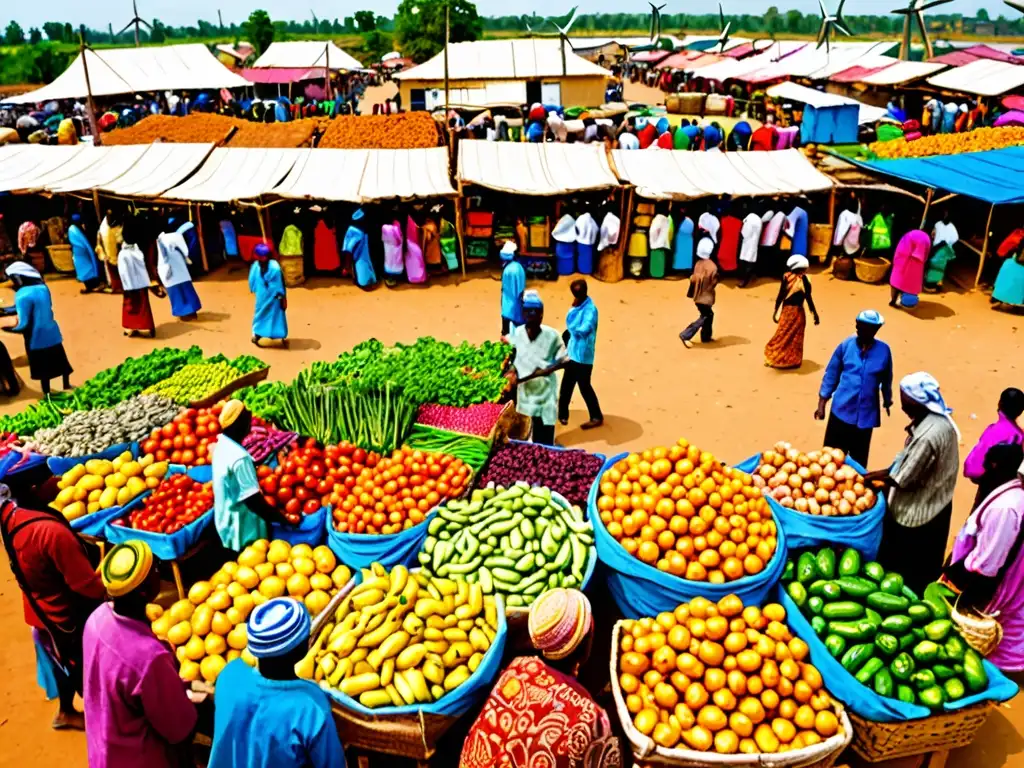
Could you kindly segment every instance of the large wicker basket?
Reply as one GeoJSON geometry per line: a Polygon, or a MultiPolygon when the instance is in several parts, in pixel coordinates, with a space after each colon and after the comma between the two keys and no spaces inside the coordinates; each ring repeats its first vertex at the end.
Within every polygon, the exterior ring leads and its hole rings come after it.
{"type": "Polygon", "coordinates": [[[1001,642],[1003,635],[1003,629],[998,620],[998,612],[992,616],[972,608],[959,609],[957,600],[957,604],[951,606],[951,618],[966,642],[983,656],[990,654],[1001,642]]]}
{"type": "Polygon", "coordinates": [[[284,283],[286,287],[295,287],[305,283],[304,264],[304,258],[300,255],[290,256],[282,255],[278,258],[281,269],[284,283]]]}
{"type": "Polygon", "coordinates": [[[855,273],[858,280],[865,283],[874,284],[883,282],[887,277],[892,264],[889,260],[883,257],[871,257],[869,258],[855,258],[855,273]]]}
{"type": "Polygon", "coordinates": [[[72,255],[72,247],[67,244],[59,244],[57,245],[49,245],[47,248],[50,260],[56,271],[64,273],[71,273],[75,271],[72,255]]]}
{"type": "Polygon", "coordinates": [[[610,667],[611,683],[616,712],[636,760],[641,762],[697,768],[831,768],[851,740],[854,729],[845,710],[838,701],[834,701],[835,711],[842,728],[841,732],[816,745],[778,754],[721,754],[676,748],[667,749],[657,745],[650,737],[643,734],[635,728],[620,686],[618,673],[619,639],[622,621],[615,623],[612,634],[610,667]]]}
{"type": "Polygon", "coordinates": [[[960,710],[939,713],[926,718],[896,722],[877,722],[864,719],[853,713],[849,714],[855,728],[852,748],[860,757],[870,762],[876,762],[958,748],[970,744],[995,707],[992,702],[983,702],[960,710]]]}

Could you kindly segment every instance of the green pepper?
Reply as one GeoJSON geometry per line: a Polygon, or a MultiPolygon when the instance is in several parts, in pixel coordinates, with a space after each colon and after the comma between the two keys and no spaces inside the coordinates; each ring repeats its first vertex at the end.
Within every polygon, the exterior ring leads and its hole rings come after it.
{"type": "Polygon", "coordinates": [[[897,638],[890,634],[882,632],[876,635],[874,643],[881,653],[886,656],[893,656],[898,652],[899,646],[899,642],[897,638]]]}
{"type": "Polygon", "coordinates": [[[945,642],[944,646],[948,659],[957,662],[963,662],[967,648],[968,647],[960,635],[956,633],[952,633],[945,642]]]}
{"type": "Polygon", "coordinates": [[[865,620],[847,622],[835,621],[828,623],[829,633],[838,635],[855,642],[864,642],[872,639],[876,632],[874,625],[870,622],[865,620]]]}
{"type": "Polygon", "coordinates": [[[868,606],[884,614],[898,614],[906,612],[909,606],[909,601],[905,598],[887,593],[887,592],[878,591],[871,594],[865,599],[868,606]]]}
{"type": "Polygon", "coordinates": [[[838,584],[832,581],[826,581],[821,590],[821,596],[828,602],[838,601],[841,596],[841,590],[838,584]]]}
{"type": "Polygon", "coordinates": [[[850,597],[859,600],[865,598],[877,589],[877,586],[868,580],[854,576],[844,576],[835,580],[842,590],[845,593],[850,597]]]}
{"type": "Polygon", "coordinates": [[[810,621],[811,625],[818,637],[822,637],[827,634],[828,624],[821,616],[815,616],[810,621]]]}
{"type": "Polygon", "coordinates": [[[912,654],[916,662],[921,663],[929,663],[934,661],[938,658],[939,646],[935,643],[928,640],[923,640],[916,645],[912,650],[912,654]]]}
{"type": "Polygon", "coordinates": [[[904,651],[911,648],[919,642],[919,638],[912,632],[907,632],[899,637],[899,650],[904,651]]]}
{"type": "Polygon", "coordinates": [[[962,698],[966,695],[965,685],[960,679],[953,677],[944,682],[943,687],[948,701],[955,701],[962,698]]]}
{"type": "Polygon", "coordinates": [[[816,578],[816,572],[815,559],[813,554],[809,552],[805,552],[799,556],[796,568],[796,577],[799,582],[803,584],[807,584],[816,578]]]}
{"type": "Polygon", "coordinates": [[[934,711],[941,709],[945,699],[945,693],[942,687],[934,685],[918,692],[918,696],[920,703],[926,707],[934,711]]]}
{"type": "Polygon", "coordinates": [[[964,669],[964,678],[968,689],[973,693],[978,693],[984,690],[988,687],[988,676],[983,664],[981,656],[972,648],[968,648],[965,654],[963,663],[964,669]]]}
{"type": "Polygon", "coordinates": [[[817,579],[812,582],[808,588],[809,595],[814,596],[823,596],[825,586],[831,582],[824,579],[817,579]]]}
{"type": "Polygon", "coordinates": [[[844,669],[852,673],[858,671],[862,666],[873,654],[874,648],[873,643],[862,643],[849,648],[843,655],[840,662],[844,669]]]}
{"type": "Polygon", "coordinates": [[[798,581],[794,581],[789,583],[786,589],[788,595],[799,608],[803,608],[807,600],[807,592],[805,586],[798,581]]]}
{"type": "Polygon", "coordinates": [[[856,680],[864,685],[870,685],[875,675],[884,668],[884,661],[877,657],[872,657],[867,660],[861,668],[855,675],[856,680]]]}
{"type": "Polygon", "coordinates": [[[821,614],[824,606],[824,600],[819,596],[811,596],[807,602],[807,606],[811,613],[816,616],[821,614]]]}
{"type": "Polygon", "coordinates": [[[856,576],[860,569],[861,565],[861,555],[856,549],[848,548],[842,553],[838,565],[838,569],[840,576],[856,576]]]}
{"type": "Polygon", "coordinates": [[[838,658],[843,654],[847,646],[847,640],[839,635],[830,634],[825,638],[824,643],[825,647],[834,658],[838,658]]]}
{"type": "Polygon", "coordinates": [[[894,615],[886,617],[880,625],[882,630],[899,636],[909,632],[912,626],[912,621],[908,616],[902,615],[894,615]]]}
{"type": "Polygon", "coordinates": [[[873,683],[874,692],[884,697],[891,697],[894,689],[894,683],[893,678],[889,670],[883,667],[874,674],[873,683]]]}
{"type": "Polygon", "coordinates": [[[861,604],[851,601],[840,601],[827,603],[823,608],[822,615],[829,620],[851,620],[861,618],[864,614],[864,608],[861,604]]]}
{"type": "Polygon", "coordinates": [[[782,582],[787,583],[793,581],[795,577],[795,566],[792,560],[787,560],[787,562],[782,577],[782,582]]]}
{"type": "Polygon", "coordinates": [[[949,635],[953,627],[952,621],[945,619],[938,619],[931,622],[924,627],[924,631],[927,638],[932,641],[938,643],[942,643],[949,635]]]}
{"type": "Polygon", "coordinates": [[[934,673],[937,680],[940,681],[944,681],[956,676],[956,672],[954,668],[946,664],[939,663],[932,666],[931,668],[934,673]]]}
{"type": "Polygon", "coordinates": [[[950,612],[948,604],[946,600],[950,593],[937,583],[932,583],[925,588],[923,599],[930,607],[936,619],[946,619],[950,617],[950,612]]]}
{"type": "Polygon", "coordinates": [[[866,576],[876,582],[881,582],[885,575],[885,569],[879,562],[872,561],[863,565],[861,570],[866,576]]]}
{"type": "Polygon", "coordinates": [[[891,595],[900,596],[904,583],[903,577],[897,573],[888,573],[880,583],[880,590],[891,595]]]}
{"type": "Polygon", "coordinates": [[[899,684],[896,689],[897,698],[902,702],[912,704],[916,704],[917,697],[912,687],[904,684],[899,684]]]}
{"type": "Polygon", "coordinates": [[[925,689],[936,685],[936,678],[931,669],[919,669],[912,674],[909,681],[919,692],[925,689]]]}
{"type": "Polygon", "coordinates": [[[819,576],[827,580],[831,580],[835,577],[836,559],[834,550],[830,548],[824,548],[818,552],[816,559],[816,565],[819,576]]]}
{"type": "Polygon", "coordinates": [[[865,618],[878,628],[882,625],[883,619],[881,615],[876,611],[868,607],[865,611],[865,618]]]}
{"type": "Polygon", "coordinates": [[[896,679],[903,681],[909,680],[916,668],[915,660],[906,652],[902,652],[890,663],[890,670],[896,679]]]}

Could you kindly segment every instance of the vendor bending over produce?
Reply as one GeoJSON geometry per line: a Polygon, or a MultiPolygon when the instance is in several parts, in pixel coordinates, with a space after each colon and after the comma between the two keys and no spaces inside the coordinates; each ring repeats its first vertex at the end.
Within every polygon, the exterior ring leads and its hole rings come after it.
{"type": "Polygon", "coordinates": [[[64,348],[62,334],[54,318],[51,294],[38,270],[24,262],[15,261],[6,268],[6,273],[15,286],[15,305],[19,322],[14,326],[2,328],[6,332],[24,334],[31,378],[40,381],[43,396],[50,394],[50,379],[61,378],[64,390],[71,389],[70,378],[72,370],[64,348]]]}
{"type": "Polygon", "coordinates": [[[533,442],[545,445],[553,445],[556,419],[558,415],[558,386],[554,372],[565,367],[568,362],[567,352],[561,336],[555,329],[543,324],[543,302],[535,290],[526,290],[523,295],[523,307],[524,325],[516,326],[505,340],[514,347],[514,370],[510,374],[513,385],[517,387],[516,405],[518,413],[531,418],[533,442]]]}
{"type": "Polygon", "coordinates": [[[216,686],[214,733],[209,768],[274,768],[280,766],[308,766],[312,768],[344,768],[345,758],[327,697],[314,683],[297,678],[295,667],[306,654],[311,625],[309,614],[303,604],[293,598],[276,598],[254,608],[247,623],[248,652],[260,662],[258,670],[251,668],[240,658],[230,662],[219,675],[216,686]]]}
{"type": "Polygon", "coordinates": [[[284,518],[265,500],[261,492],[254,461],[241,444],[251,429],[252,417],[241,401],[235,399],[226,403],[218,419],[222,430],[213,449],[212,470],[214,494],[214,522],[224,548],[237,553],[256,540],[269,538],[269,523],[284,522],[284,518]]]}
{"type": "Polygon", "coordinates": [[[150,546],[142,541],[130,540],[111,549],[99,568],[105,588],[113,599],[96,609],[86,623],[83,635],[84,657],[84,706],[88,715],[86,733],[90,766],[138,766],[146,768],[171,768],[189,763],[192,732],[198,716],[178,675],[178,664],[168,647],[154,635],[146,614],[147,604],[156,598],[160,590],[160,578],[150,546]]]}
{"type": "Polygon", "coordinates": [[[539,595],[530,612],[529,621],[530,640],[540,656],[521,656],[513,660],[499,678],[466,739],[460,758],[459,768],[486,768],[499,765],[542,765],[563,768],[570,766],[596,766],[616,768],[622,764],[618,740],[612,733],[608,715],[575,678],[589,656],[593,640],[593,620],[589,600],[583,593],[574,589],[557,588],[539,595]]]}

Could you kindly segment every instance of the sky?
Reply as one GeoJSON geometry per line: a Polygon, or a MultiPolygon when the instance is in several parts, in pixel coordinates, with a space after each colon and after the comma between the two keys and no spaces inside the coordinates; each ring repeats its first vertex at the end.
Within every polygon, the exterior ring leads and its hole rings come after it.
{"type": "MultiPolygon", "coordinates": [[[[158,17],[165,23],[177,26],[191,25],[200,18],[216,23],[218,7],[226,23],[243,21],[254,8],[264,8],[274,18],[287,19],[307,16],[311,10],[320,18],[342,18],[364,8],[371,8],[380,14],[392,15],[399,0],[345,0],[341,2],[325,0],[177,0],[169,3],[152,0],[137,0],[142,18],[158,17]]],[[[20,2],[5,0],[0,9],[0,28],[12,18],[26,28],[54,20],[103,29],[110,23],[123,26],[132,17],[131,0],[50,0],[46,2],[20,2]]],[[[527,0],[511,5],[505,0],[476,0],[480,15],[527,14],[535,10],[540,14],[557,15],[568,11],[576,0],[567,0],[556,7],[548,0],[527,0]]],[[[783,11],[793,8],[806,12],[818,12],[818,0],[722,0],[726,13],[760,14],[773,4],[783,11]]],[[[973,15],[979,7],[985,7],[994,18],[1001,14],[1011,19],[1018,13],[997,0],[954,0],[940,9],[946,12],[973,15]]],[[[635,12],[647,9],[647,4],[638,0],[624,5],[620,0],[588,0],[580,3],[580,13],[604,13],[635,12]]],[[[905,4],[905,0],[847,0],[844,12],[851,15],[885,13],[905,4]]],[[[669,0],[664,13],[693,13],[695,3],[669,0]]],[[[839,0],[831,0],[825,4],[832,8],[839,0]]]]}

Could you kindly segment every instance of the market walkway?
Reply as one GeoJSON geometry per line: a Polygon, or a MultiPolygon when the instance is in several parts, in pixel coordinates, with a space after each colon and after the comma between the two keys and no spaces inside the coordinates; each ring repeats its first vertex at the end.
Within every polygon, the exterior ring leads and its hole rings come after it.
{"type": "MultiPolygon", "coordinates": [[[[612,285],[591,281],[591,293],[601,313],[594,383],[607,416],[605,428],[584,433],[578,427],[586,418],[582,402],[576,401],[569,428],[559,431],[559,441],[609,453],[650,446],[684,436],[722,458],[737,462],[783,438],[801,446],[820,446],[824,425],[812,420],[822,369],[837,341],[853,331],[855,313],[869,306],[882,310],[888,319],[881,336],[893,349],[897,377],[924,369],[936,375],[964,435],[963,456],[995,414],[997,395],[1006,386],[1022,384],[1020,334],[1024,318],[992,311],[984,294],[925,296],[915,316],[887,308],[888,287],[834,281],[825,275],[811,275],[823,325],[808,328],[804,367],[796,372],[771,371],[762,365],[762,349],[772,332],[771,311],[778,284],[765,281],[741,292],[731,279],[719,292],[715,326],[720,339],[712,345],[683,349],[676,334],[694,315],[683,281],[624,282],[612,285]]],[[[450,283],[367,293],[335,281],[315,280],[289,294],[289,325],[293,335],[292,350],[264,350],[259,354],[271,365],[271,377],[289,378],[314,359],[327,359],[373,335],[388,343],[428,335],[451,341],[495,339],[499,329],[499,284],[483,275],[462,284],[450,283]]],[[[240,354],[254,351],[249,341],[252,302],[241,272],[222,271],[196,284],[206,309],[194,325],[171,319],[166,301],[153,301],[159,336],[156,342],[120,336],[121,299],[105,295],[78,296],[78,283],[65,279],[50,282],[76,383],[132,355],[163,346],[199,345],[208,353],[240,354]]],[[[34,680],[34,662],[29,632],[21,619],[20,598],[4,557],[0,561],[0,767],[42,763],[71,768],[87,765],[83,736],[49,730],[54,705],[44,702],[34,680]]],[[[951,756],[949,768],[1024,766],[1024,706],[1019,698],[992,716],[974,745],[951,756]]],[[[872,468],[891,459],[902,446],[904,421],[897,408],[874,437],[872,468]]],[[[555,283],[536,284],[547,304],[547,323],[561,330],[570,297],[567,278],[555,283]]],[[[974,494],[973,486],[960,482],[955,502],[955,525],[963,521],[974,494]]],[[[21,342],[16,336],[4,338],[22,376],[28,376],[21,342]]],[[[0,404],[0,412],[14,412],[39,393],[33,384],[16,403],[0,404]]],[[[0,289],[0,303],[11,304],[10,287],[0,289]]]]}

